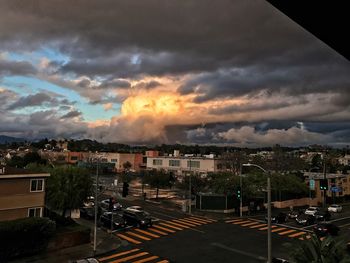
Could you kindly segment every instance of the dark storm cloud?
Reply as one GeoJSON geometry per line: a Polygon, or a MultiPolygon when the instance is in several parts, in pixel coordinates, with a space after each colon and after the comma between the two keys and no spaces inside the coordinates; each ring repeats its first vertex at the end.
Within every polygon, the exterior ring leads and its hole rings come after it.
{"type": "Polygon", "coordinates": [[[0,58],[0,77],[3,76],[23,75],[32,75],[36,73],[37,71],[33,65],[28,62],[22,61],[16,62],[18,61],[11,61],[5,60],[0,58]]]}
{"type": "Polygon", "coordinates": [[[36,94],[23,97],[19,98],[19,99],[8,106],[7,110],[12,110],[24,108],[37,106],[48,105],[51,107],[53,106],[57,106],[61,104],[64,105],[71,105],[75,102],[71,102],[67,99],[63,99],[59,100],[50,96],[49,94],[45,93],[36,93],[36,94]]]}
{"type": "Polygon", "coordinates": [[[51,102],[56,104],[57,102],[57,100],[44,93],[38,93],[34,95],[29,95],[25,97],[22,97],[17,101],[12,104],[8,107],[8,110],[11,110],[23,108],[27,107],[38,106],[42,105],[44,103],[51,102]]]}
{"type": "Polygon", "coordinates": [[[93,87],[99,89],[116,88],[127,88],[131,87],[131,85],[129,81],[117,79],[111,79],[113,80],[109,80],[102,82],[100,85],[93,87]]]}
{"type": "Polygon", "coordinates": [[[281,63],[288,63],[280,57],[288,56],[297,61],[304,52],[311,53],[309,62],[317,63],[331,59],[335,56],[314,51],[326,48],[264,1],[238,1],[222,0],[213,2],[208,0],[172,1],[155,0],[143,1],[134,0],[126,1],[19,1],[15,0],[1,3],[0,24],[0,33],[1,46],[8,49],[14,48],[29,49],[42,43],[51,44],[70,56],[71,60],[62,66],[62,71],[91,75],[109,75],[132,76],[136,74],[177,74],[185,72],[211,70],[232,65],[239,67],[270,61],[281,63]],[[134,56],[138,56],[136,63],[132,62],[134,56]]]}
{"type": "Polygon", "coordinates": [[[83,115],[82,114],[81,112],[77,110],[72,110],[74,111],[71,111],[61,117],[61,119],[66,119],[78,117],[83,115]]]}

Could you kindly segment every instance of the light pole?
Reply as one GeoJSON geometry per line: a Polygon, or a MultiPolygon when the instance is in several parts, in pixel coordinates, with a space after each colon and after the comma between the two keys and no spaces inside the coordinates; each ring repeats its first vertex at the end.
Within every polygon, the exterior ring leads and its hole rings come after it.
{"type": "Polygon", "coordinates": [[[268,216],[268,261],[266,262],[271,263],[272,263],[272,251],[271,232],[271,182],[270,173],[260,166],[255,164],[248,163],[246,164],[242,164],[242,166],[246,166],[251,167],[253,166],[258,168],[262,170],[266,175],[267,173],[267,189],[268,213],[267,218],[268,216]]]}
{"type": "Polygon", "coordinates": [[[309,170],[309,206],[311,206],[311,199],[312,201],[311,192],[311,187],[312,183],[311,185],[311,180],[313,180],[313,189],[314,187],[314,179],[313,175],[312,178],[310,174],[313,169],[319,169],[319,167],[314,166],[316,167],[311,167],[309,170]]]}
{"type": "Polygon", "coordinates": [[[94,225],[94,239],[93,254],[96,255],[96,249],[97,231],[97,222],[98,206],[98,202],[97,200],[98,196],[97,191],[98,193],[98,175],[99,163],[99,159],[97,159],[97,167],[96,171],[95,186],[95,202],[94,207],[95,205],[94,225]]]}
{"type": "Polygon", "coordinates": [[[242,164],[240,164],[240,195],[241,193],[240,198],[240,217],[242,217],[243,201],[242,186],[242,164]]]}
{"type": "Polygon", "coordinates": [[[191,186],[192,188],[191,183],[191,158],[189,161],[190,174],[189,172],[189,213],[191,216],[191,208],[192,198],[191,199],[192,195],[191,186]]]}

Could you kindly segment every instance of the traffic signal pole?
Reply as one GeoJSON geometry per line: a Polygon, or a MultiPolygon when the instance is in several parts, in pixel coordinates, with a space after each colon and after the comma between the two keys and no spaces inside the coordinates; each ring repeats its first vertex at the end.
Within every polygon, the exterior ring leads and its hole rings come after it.
{"type": "Polygon", "coordinates": [[[241,195],[242,191],[242,164],[240,164],[240,217],[242,217],[243,202],[242,201],[242,193],[241,195]]]}
{"type": "MultiPolygon", "coordinates": [[[[324,163],[323,167],[324,181],[328,183],[326,176],[326,155],[324,152],[323,159],[323,165],[324,163]]],[[[324,198],[323,203],[323,208],[327,207],[326,206],[326,200],[327,188],[329,187],[325,187],[323,191],[324,198]]]]}

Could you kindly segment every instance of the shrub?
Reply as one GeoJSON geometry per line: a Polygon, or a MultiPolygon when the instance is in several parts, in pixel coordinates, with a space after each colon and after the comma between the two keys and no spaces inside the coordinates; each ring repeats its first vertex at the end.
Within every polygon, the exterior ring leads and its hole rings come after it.
{"type": "Polygon", "coordinates": [[[14,257],[34,254],[45,250],[48,244],[49,240],[55,233],[56,227],[55,223],[47,218],[29,217],[31,218],[16,219],[18,220],[0,222],[0,263],[14,257]]]}

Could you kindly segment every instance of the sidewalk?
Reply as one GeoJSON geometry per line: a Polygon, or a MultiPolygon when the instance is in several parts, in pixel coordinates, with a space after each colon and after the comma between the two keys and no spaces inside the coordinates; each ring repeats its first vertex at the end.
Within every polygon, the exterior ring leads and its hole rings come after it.
{"type": "MultiPolygon", "coordinates": [[[[29,257],[21,258],[9,262],[12,263],[21,263],[25,262],[32,263],[32,262],[39,263],[48,263],[46,262],[55,263],[67,263],[72,262],[75,260],[89,257],[93,257],[93,228],[91,234],[91,243],[81,245],[63,249],[57,251],[47,252],[29,257]]],[[[103,254],[118,248],[123,245],[122,241],[114,235],[107,233],[101,229],[97,229],[97,242],[96,255],[103,254]]]]}

